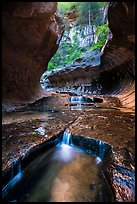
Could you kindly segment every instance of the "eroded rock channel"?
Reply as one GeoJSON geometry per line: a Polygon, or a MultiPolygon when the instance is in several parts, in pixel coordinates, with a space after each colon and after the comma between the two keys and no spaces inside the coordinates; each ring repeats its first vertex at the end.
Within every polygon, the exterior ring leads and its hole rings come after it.
{"type": "MultiPolygon", "coordinates": [[[[105,156],[110,149],[109,145],[104,144],[99,141],[89,139],[89,147],[83,150],[77,147],[79,146],[75,140],[75,136],[71,135],[71,133],[67,129],[63,134],[61,142],[44,153],[38,156],[31,162],[27,166],[24,171],[21,171],[22,164],[24,160],[20,163],[18,163],[18,170],[17,174],[7,185],[3,191],[3,195],[5,195],[5,201],[8,200],[18,202],[22,201],[25,202],[50,202],[52,201],[57,202],[61,201],[66,202],[95,202],[100,201],[106,202],[114,200],[111,190],[104,177],[99,164],[105,156]],[[97,147],[92,148],[93,144],[97,147]],[[76,142],[77,146],[75,144],[76,142]]],[[[60,136],[57,140],[61,139],[61,134],[60,136]]]]}
{"type": "MultiPolygon", "coordinates": [[[[2,140],[3,150],[3,181],[5,184],[10,181],[13,175],[13,168],[15,176],[17,172],[16,167],[12,167],[17,165],[20,160],[22,167],[22,172],[26,164],[24,159],[29,158],[33,159],[42,152],[48,148],[45,146],[44,150],[37,150],[38,146],[49,142],[52,148],[61,141],[61,138],[56,140],[61,133],[68,129],[73,136],[73,143],[86,150],[92,150],[92,152],[96,152],[96,155],[99,156],[98,152],[98,144],[96,147],[95,143],[89,142],[87,138],[98,140],[107,144],[111,147],[111,152],[108,153],[104,159],[101,167],[105,178],[115,197],[120,200],[125,199],[133,200],[134,196],[134,153],[134,112],[125,111],[116,105],[117,109],[110,105],[115,103],[115,99],[108,97],[102,97],[104,102],[100,103],[95,102],[95,107],[80,108],[73,110],[70,109],[69,105],[71,98],[70,94],[60,94],[52,92],[51,96],[43,98],[28,106],[17,110],[13,113],[5,113],[3,116],[3,136],[2,140]],[[125,140],[124,136],[125,134],[129,136],[125,140]],[[101,108],[96,108],[97,106],[101,108]]],[[[91,96],[86,98],[92,100],[91,96]]]]}
{"type": "Polygon", "coordinates": [[[42,74],[49,61],[56,51],[64,29],[62,18],[56,14],[57,2],[15,2],[11,3],[3,3],[3,9],[2,13],[3,17],[2,25],[3,29],[2,56],[3,77],[2,86],[3,90],[2,95],[3,104],[2,121],[2,185],[3,201],[10,201],[15,202],[24,201],[63,201],[62,186],[62,180],[65,186],[64,191],[67,196],[65,201],[72,201],[135,202],[135,57],[134,53],[135,41],[135,6],[134,2],[110,2],[108,10],[108,22],[112,35],[108,37],[107,41],[100,54],[100,63],[97,56],[90,64],[84,66],[77,61],[76,66],[71,66],[66,69],[51,73],[47,78],[50,82],[50,90],[46,90],[42,89],[39,82],[42,74]],[[65,164],[55,161],[54,155],[61,155],[60,143],[62,142],[63,135],[66,130],[71,136],[72,143],[68,145],[69,152],[74,156],[70,163],[65,164]],[[42,174],[45,182],[49,179],[46,191],[51,195],[44,197],[41,193],[45,191],[42,179],[39,174],[42,174]],[[76,181],[76,177],[72,177],[71,173],[77,170],[80,184],[76,181]],[[52,171],[50,177],[46,167],[51,165],[52,171]],[[42,191],[39,195],[34,194],[40,186],[42,191]],[[30,188],[25,188],[26,180],[28,180],[30,188]],[[35,188],[32,188],[33,184],[34,176],[36,179],[35,188]],[[95,180],[90,176],[93,170],[95,180]],[[51,157],[54,163],[49,163],[51,157]],[[36,170],[30,175],[33,168],[36,170]],[[74,189],[68,190],[73,185],[74,189]],[[94,169],[90,168],[93,163],[94,169]],[[44,169],[47,174],[43,174],[44,169]],[[79,184],[83,187],[78,188],[79,184]],[[25,184],[22,186],[22,180],[25,184]],[[59,177],[55,177],[57,173],[59,177]],[[56,197],[57,193],[60,197],[56,197]],[[54,166],[57,171],[54,171],[54,166]]]}

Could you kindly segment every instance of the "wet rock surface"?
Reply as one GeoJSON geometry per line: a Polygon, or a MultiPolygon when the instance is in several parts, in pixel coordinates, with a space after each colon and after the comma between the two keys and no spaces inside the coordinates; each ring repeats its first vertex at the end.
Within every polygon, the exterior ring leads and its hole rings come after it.
{"type": "MultiPolygon", "coordinates": [[[[135,103],[135,60],[134,55],[135,35],[134,27],[135,29],[135,6],[134,2],[111,2],[108,9],[108,16],[109,26],[112,32],[112,38],[110,38],[101,52],[101,65],[94,59],[97,64],[90,66],[82,58],[75,62],[73,67],[77,68],[72,70],[73,65],[62,73],[51,76],[50,81],[53,86],[58,93],[49,92],[47,95],[41,88],[39,82],[40,77],[43,72],[43,63],[46,65],[57,49],[62,32],[61,24],[61,19],[55,15],[56,8],[56,4],[51,2],[28,2],[24,8],[24,3],[19,4],[15,3],[9,6],[9,3],[5,4],[3,12],[3,35],[4,33],[2,58],[3,64],[3,94],[4,110],[8,109],[9,113],[3,113],[2,120],[2,173],[3,175],[21,158],[30,152],[32,148],[36,147],[52,138],[68,128],[72,135],[92,138],[103,141],[112,147],[112,153],[105,158],[104,163],[104,171],[107,179],[113,191],[116,202],[135,202],[135,103]],[[100,103],[95,100],[93,106],[87,108],[87,106],[70,107],[70,95],[75,93],[92,99],[94,96],[104,100],[100,103]],[[17,98],[20,99],[13,109],[12,104],[17,98]],[[27,104],[28,101],[35,101],[34,103],[27,104]],[[23,108],[17,109],[19,103],[23,108]],[[35,100],[43,96],[45,97],[36,101],[35,100]],[[81,67],[77,64],[84,63],[81,67]]],[[[94,188],[94,184],[89,187],[94,188]]]]}
{"type": "Polygon", "coordinates": [[[135,2],[110,2],[108,9],[108,23],[110,30],[111,34],[108,38],[104,46],[101,50],[101,58],[98,54],[100,53],[94,53],[89,52],[89,56],[86,56],[86,59],[82,57],[78,59],[63,69],[56,71],[54,71],[47,76],[47,80],[50,82],[49,87],[55,90],[59,90],[62,92],[68,91],[72,92],[72,91],[83,94],[84,93],[96,95],[110,95],[117,96],[120,100],[123,106],[130,108],[135,109],[135,2]]]}
{"type": "MultiPolygon", "coordinates": [[[[109,159],[107,157],[104,163],[104,169],[107,178],[114,193],[116,201],[120,202],[123,201],[134,201],[135,191],[134,192],[135,184],[135,137],[135,113],[130,109],[125,110],[124,108],[120,107],[120,102],[112,97],[102,96],[103,102],[94,104],[101,108],[98,108],[71,110],[68,105],[70,102],[70,94],[61,94],[52,92],[50,96],[42,99],[21,109],[17,109],[15,113],[3,113],[2,142],[2,169],[3,175],[10,169],[11,169],[14,162],[28,154],[31,149],[39,145],[53,137],[56,136],[67,128],[68,128],[72,135],[87,137],[103,141],[112,147],[112,153],[109,159]],[[115,111],[114,107],[118,107],[115,111]]],[[[93,96],[89,95],[85,95],[85,97],[93,99],[93,96]]]]}
{"type": "Polygon", "coordinates": [[[62,75],[65,71],[65,73],[67,72],[71,72],[81,67],[83,68],[90,67],[94,67],[99,65],[100,63],[100,51],[94,50],[96,51],[89,51],[85,52],[82,56],[76,59],[71,63],[67,64],[64,68],[64,66],[58,70],[47,71],[46,74],[48,78],[52,81],[52,76],[56,77],[58,75],[62,75]]]}

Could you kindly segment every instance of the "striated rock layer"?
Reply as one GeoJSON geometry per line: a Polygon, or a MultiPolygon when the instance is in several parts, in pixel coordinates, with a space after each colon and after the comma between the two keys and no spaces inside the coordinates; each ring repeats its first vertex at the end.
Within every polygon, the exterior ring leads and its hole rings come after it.
{"type": "Polygon", "coordinates": [[[27,101],[34,100],[42,95],[42,90],[39,82],[42,74],[45,70],[49,61],[56,51],[64,29],[64,25],[61,16],[60,18],[56,12],[57,8],[57,2],[7,2],[3,4],[2,19],[2,66],[3,71],[2,84],[2,93],[3,103],[11,103],[17,101],[27,101]]]}
{"type": "MultiPolygon", "coordinates": [[[[45,142],[49,143],[59,136],[58,135],[63,133],[63,131],[67,129],[71,133],[77,137],[82,148],[90,147],[97,151],[96,146],[87,141],[89,138],[97,140],[102,144],[104,142],[110,145],[112,152],[109,153],[103,163],[105,175],[110,186],[113,191],[116,202],[135,202],[135,122],[135,116],[134,112],[121,110],[119,102],[116,98],[109,96],[103,96],[103,100],[102,103],[98,103],[99,101],[94,102],[94,107],[90,101],[91,106],[85,107],[79,106],[75,108],[70,102],[73,97],[74,98],[73,94],[62,94],[53,92],[49,97],[44,97],[29,105],[20,109],[16,112],[10,113],[3,113],[2,122],[3,126],[2,131],[2,184],[5,185],[10,180],[14,173],[15,176],[17,171],[13,171],[13,167],[21,162],[27,157],[35,150],[38,150],[43,144],[44,148],[43,151],[47,151],[47,146],[44,146],[45,142]],[[79,141],[79,137],[84,139],[80,140],[79,141]]],[[[91,94],[83,96],[89,100],[92,101],[91,94]]],[[[39,151],[32,155],[32,159],[34,159],[39,151]]],[[[103,153],[102,147],[99,152],[103,153]]]]}
{"type": "Polygon", "coordinates": [[[83,69],[83,63],[80,62],[79,65],[74,67],[70,65],[69,69],[62,71],[62,70],[48,76],[48,80],[50,81],[52,87],[58,87],[62,91],[68,91],[72,90],[74,91],[78,91],[94,94],[100,94],[115,95],[121,100],[123,107],[132,108],[134,111],[135,105],[135,44],[135,6],[134,2],[116,2],[114,3],[110,3],[108,9],[108,17],[109,27],[112,33],[108,38],[106,43],[101,52],[101,63],[97,64],[95,59],[95,66],[94,63],[94,58],[90,65],[85,65],[83,69]]]}
{"type": "MultiPolygon", "coordinates": [[[[73,135],[93,138],[108,143],[112,149],[111,153],[104,163],[105,174],[114,193],[116,202],[135,202],[135,136],[135,112],[125,108],[121,108],[121,104],[125,107],[134,109],[135,93],[134,42],[134,2],[116,2],[109,5],[108,14],[109,26],[113,35],[108,41],[102,51],[101,60],[101,64],[91,62],[91,67],[89,64],[84,66],[75,66],[73,70],[68,68],[66,72],[59,72],[50,76],[51,86],[56,86],[63,90],[72,90],[86,93],[88,100],[94,93],[96,96],[95,90],[99,90],[98,94],[102,94],[101,98],[103,101],[100,106],[98,103],[84,110],[80,105],[80,109],[74,109],[75,106],[70,106],[71,97],[74,93],[68,94],[62,94],[50,92],[48,97],[44,97],[29,105],[12,113],[4,113],[3,117],[2,144],[2,173],[3,177],[6,181],[11,179],[12,167],[20,160],[30,153],[33,148],[37,148],[46,141],[52,139],[67,128],[73,135]]],[[[3,102],[7,101],[11,104],[14,100],[27,101],[37,98],[40,94],[40,90],[37,83],[43,71],[42,65],[48,61],[57,48],[58,44],[58,36],[61,35],[61,31],[54,33],[55,23],[51,24],[52,14],[54,17],[56,3],[48,2],[44,3],[27,2],[29,3],[8,3],[3,5],[3,75],[3,102]],[[42,31],[39,26],[39,35],[35,35],[35,23],[42,22],[42,31]],[[49,22],[47,30],[44,26],[43,18],[46,14],[45,22],[49,22]],[[46,36],[42,34],[44,27],[46,32],[46,36]],[[45,5],[46,12],[40,9],[45,5]],[[40,35],[42,38],[36,38],[40,35]],[[37,68],[33,66],[38,64],[37,68]]]]}
{"type": "Polygon", "coordinates": [[[114,3],[110,3],[108,11],[108,17],[109,27],[113,35],[114,36],[110,39],[109,39],[104,48],[101,58],[101,70],[105,70],[107,74],[111,72],[111,76],[109,80],[111,80],[110,85],[112,85],[112,80],[114,85],[112,88],[112,92],[117,95],[121,101],[123,105],[124,106],[129,108],[129,107],[134,109],[135,107],[135,3],[133,2],[112,2],[114,3]]]}
{"type": "MultiPolygon", "coordinates": [[[[57,6],[56,2],[27,2],[19,3],[3,3],[3,13],[2,26],[3,32],[2,48],[3,76],[2,78],[3,104],[11,104],[19,99],[19,103],[23,102],[27,102],[38,99],[44,94],[44,90],[42,90],[39,82],[42,74],[45,70],[49,61],[56,51],[63,32],[63,23],[61,18],[56,13],[57,6]]],[[[101,62],[100,66],[96,66],[92,63],[83,69],[83,63],[79,64],[77,69],[56,73],[48,78],[51,83],[51,87],[58,87],[64,91],[73,90],[95,94],[113,94],[120,98],[124,107],[135,108],[134,102],[135,100],[135,61],[134,57],[135,33],[135,6],[134,2],[114,2],[109,4],[108,13],[108,17],[109,27],[112,33],[102,51],[101,58],[101,62]]],[[[6,105],[4,108],[7,109],[6,105]]]]}

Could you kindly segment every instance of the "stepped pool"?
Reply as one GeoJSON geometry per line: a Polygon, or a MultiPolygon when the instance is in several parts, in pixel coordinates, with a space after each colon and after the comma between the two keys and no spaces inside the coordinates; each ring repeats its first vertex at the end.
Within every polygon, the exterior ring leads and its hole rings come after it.
{"type": "Polygon", "coordinates": [[[21,171],[20,164],[18,173],[3,189],[3,201],[18,202],[113,202],[113,196],[102,170],[101,167],[102,160],[98,157],[79,147],[74,145],[72,141],[71,135],[69,131],[65,131],[62,138],[62,141],[55,146],[49,149],[43,153],[39,155],[30,162],[25,169],[21,171]]]}

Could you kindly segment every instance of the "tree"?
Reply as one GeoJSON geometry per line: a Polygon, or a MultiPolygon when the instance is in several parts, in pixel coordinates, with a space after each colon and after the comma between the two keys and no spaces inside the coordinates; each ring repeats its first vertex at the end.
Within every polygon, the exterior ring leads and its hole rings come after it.
{"type": "Polygon", "coordinates": [[[80,24],[87,24],[91,23],[97,26],[102,24],[101,18],[100,15],[100,4],[99,6],[98,2],[79,2],[78,7],[78,14],[77,23],[80,24]]]}
{"type": "Polygon", "coordinates": [[[104,22],[104,17],[106,16],[104,11],[107,6],[108,2],[58,2],[58,8],[61,13],[66,21],[65,31],[63,36],[60,42],[59,48],[48,64],[48,70],[58,69],[63,67],[67,65],[68,63],[72,63],[76,58],[80,57],[83,53],[84,52],[88,50],[100,49],[105,43],[107,37],[108,31],[108,25],[105,21],[105,25],[104,22]],[[71,29],[69,25],[70,22],[68,16],[71,12],[74,8],[76,12],[76,22],[75,26],[71,29]],[[96,36],[96,40],[94,42],[94,40],[96,36]],[[70,33],[71,35],[68,34],[70,33]]]}
{"type": "Polygon", "coordinates": [[[69,12],[77,7],[77,2],[58,2],[58,9],[61,15],[63,15],[63,17],[66,13],[70,13],[69,12]]]}
{"type": "MultiPolygon", "coordinates": [[[[102,25],[103,21],[102,22],[102,18],[100,11],[100,6],[103,6],[97,2],[79,2],[78,6],[77,10],[78,8],[78,13],[77,24],[80,25],[88,25],[87,28],[89,37],[91,35],[91,31],[92,31],[92,35],[93,37],[91,42],[89,42],[89,46],[92,42],[94,42],[95,37],[95,33],[94,29],[95,25],[96,27],[100,25],[102,25]]],[[[104,7],[104,4],[103,5],[104,7]]]]}

